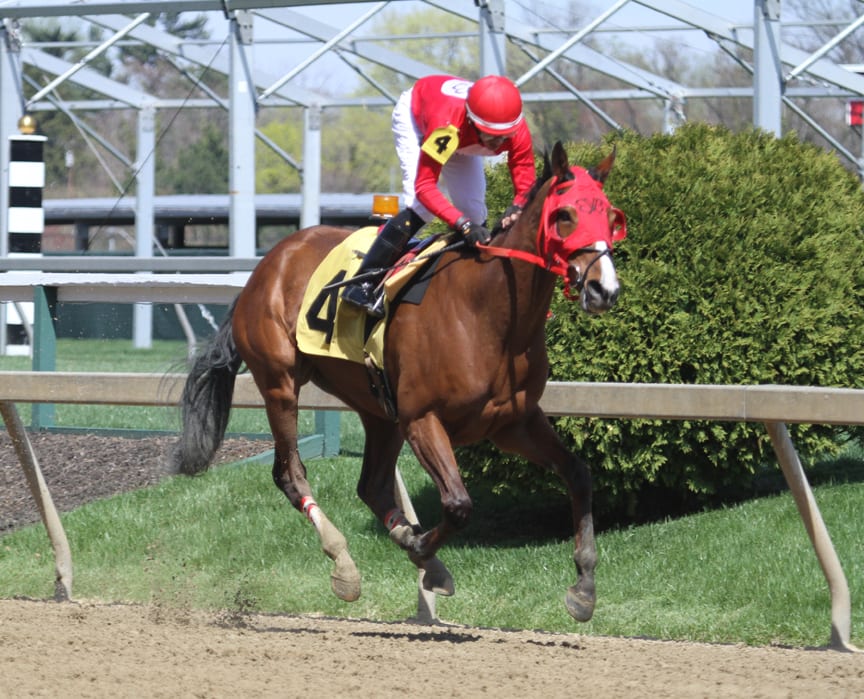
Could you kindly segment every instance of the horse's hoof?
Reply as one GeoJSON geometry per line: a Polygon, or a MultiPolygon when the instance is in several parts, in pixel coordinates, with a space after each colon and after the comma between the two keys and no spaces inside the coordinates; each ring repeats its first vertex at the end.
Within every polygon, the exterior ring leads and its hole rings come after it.
{"type": "Polygon", "coordinates": [[[455,592],[455,587],[453,578],[446,566],[436,557],[432,557],[421,564],[424,574],[422,580],[422,586],[424,590],[433,592],[436,594],[444,596],[452,596],[455,592]]]}
{"type": "Polygon", "coordinates": [[[412,527],[408,523],[398,525],[392,528],[389,533],[389,538],[401,548],[410,552],[412,549],[416,540],[416,536],[412,527]]]}
{"type": "Polygon", "coordinates": [[[334,564],[334,568],[331,574],[331,588],[334,594],[339,598],[345,601],[350,602],[356,601],[360,597],[361,589],[361,580],[359,572],[347,551],[344,551],[336,557],[334,564]]]}
{"type": "Polygon", "coordinates": [[[579,585],[574,585],[569,588],[565,597],[565,603],[568,613],[576,620],[580,622],[587,622],[592,618],[595,604],[595,595],[593,591],[589,592],[579,589],[579,585]]]}

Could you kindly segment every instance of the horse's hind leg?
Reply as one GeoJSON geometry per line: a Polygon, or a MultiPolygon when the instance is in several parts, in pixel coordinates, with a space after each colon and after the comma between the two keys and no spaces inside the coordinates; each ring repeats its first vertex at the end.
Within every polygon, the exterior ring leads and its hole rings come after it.
{"type": "Polygon", "coordinates": [[[574,530],[574,561],[577,571],[577,583],[569,588],[564,601],[571,616],[579,621],[588,621],[593,614],[596,598],[594,575],[597,560],[591,506],[592,493],[590,472],[586,464],[568,451],[550,425],[545,414],[539,408],[520,425],[511,426],[494,436],[492,441],[502,450],[518,454],[535,464],[553,470],[564,482],[571,501],[574,530]]]}
{"type": "Polygon", "coordinates": [[[236,301],[233,319],[233,338],[239,354],[248,367],[263,398],[271,431],[275,441],[275,455],[272,473],[274,482],[284,493],[294,507],[305,514],[317,530],[324,552],[335,562],[331,577],[332,589],[337,596],[347,601],[353,601],[360,596],[360,576],[348,550],[345,538],[323,513],[314,500],[298,450],[297,430],[298,404],[300,387],[309,379],[312,368],[308,358],[298,351],[295,337],[297,313],[310,270],[325,253],[326,241],[305,238],[298,235],[294,240],[307,240],[308,245],[299,241],[293,249],[287,242],[281,256],[268,255],[258,266],[236,301]],[[288,272],[289,259],[292,270],[288,272]]]}
{"type": "MultiPolygon", "coordinates": [[[[300,458],[297,442],[298,397],[292,381],[290,386],[262,388],[269,422],[275,441],[275,454],[272,474],[275,484],[285,493],[292,505],[306,516],[316,529],[324,552],[335,563],[331,575],[331,587],[335,595],[346,601],[354,601],[360,597],[360,574],[349,553],[345,537],[332,523],[318,505],[312,494],[305,466],[300,458]]],[[[289,383],[287,379],[282,379],[285,384],[289,383]]]]}

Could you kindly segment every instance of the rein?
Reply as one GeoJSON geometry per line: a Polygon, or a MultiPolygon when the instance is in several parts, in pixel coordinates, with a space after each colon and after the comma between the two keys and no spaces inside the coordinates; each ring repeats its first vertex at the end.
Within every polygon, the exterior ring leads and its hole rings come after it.
{"type": "Polygon", "coordinates": [[[495,256],[500,257],[512,258],[522,260],[563,277],[565,277],[568,269],[567,265],[560,261],[549,260],[545,259],[539,255],[525,251],[488,245],[476,244],[477,249],[495,256]]]}
{"type": "MultiPolygon", "coordinates": [[[[555,274],[567,281],[568,277],[569,265],[559,260],[548,260],[536,254],[520,250],[477,244],[477,249],[495,256],[522,260],[555,274]]],[[[598,252],[591,247],[583,247],[575,250],[572,254],[581,254],[591,252],[597,252],[593,259],[589,263],[574,284],[564,284],[564,295],[571,300],[571,288],[575,288],[577,295],[582,292],[589,271],[603,256],[612,254],[611,247],[598,252]]]]}

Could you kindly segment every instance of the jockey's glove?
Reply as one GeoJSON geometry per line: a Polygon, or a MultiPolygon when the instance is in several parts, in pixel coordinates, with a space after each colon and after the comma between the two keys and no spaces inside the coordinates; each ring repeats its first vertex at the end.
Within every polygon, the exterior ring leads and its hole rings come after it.
{"type": "Polygon", "coordinates": [[[472,245],[480,244],[485,245],[491,241],[492,236],[490,231],[485,227],[469,220],[463,216],[458,219],[454,227],[464,235],[467,242],[472,245]]]}
{"type": "Polygon", "coordinates": [[[515,222],[521,214],[523,209],[520,205],[512,204],[503,213],[499,226],[503,229],[509,229],[515,222]]]}
{"type": "Polygon", "coordinates": [[[504,212],[502,218],[506,218],[512,215],[517,214],[521,214],[522,210],[523,210],[521,206],[515,204],[511,204],[504,212]]]}

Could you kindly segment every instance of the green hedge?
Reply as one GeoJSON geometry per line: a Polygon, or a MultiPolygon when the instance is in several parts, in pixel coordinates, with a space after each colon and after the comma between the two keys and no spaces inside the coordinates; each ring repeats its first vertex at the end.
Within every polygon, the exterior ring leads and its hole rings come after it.
{"type": "MultiPolygon", "coordinates": [[[[864,197],[859,180],[841,166],[836,156],[802,142],[793,134],[778,138],[760,131],[733,133],[723,128],[693,123],[670,135],[643,137],[630,133],[612,135],[602,144],[570,143],[571,160],[590,167],[616,146],[618,159],[605,187],[612,203],[627,213],[629,237],[617,247],[615,258],[623,286],[617,307],[602,317],[588,317],[557,292],[547,333],[553,380],[717,384],[775,384],[864,387],[864,325],[861,306],[864,293],[864,197]]],[[[761,467],[777,468],[763,425],[744,423],[559,419],[556,426],[569,445],[592,465],[595,481],[595,510],[600,521],[631,521],[672,514],[708,503],[747,496],[761,467]]],[[[469,480],[485,479],[497,489],[554,487],[555,481],[486,445],[464,450],[459,459],[469,480]]],[[[856,431],[833,426],[789,426],[803,461],[832,453],[856,431]]],[[[501,213],[512,195],[506,170],[502,165],[489,175],[490,210],[501,213]]]]}

